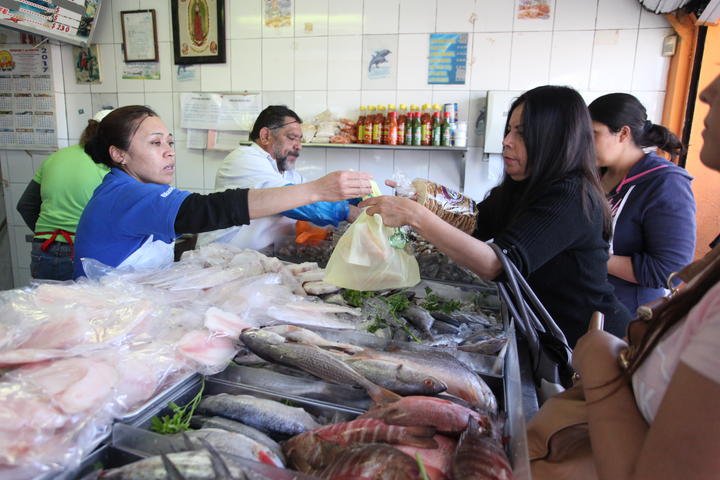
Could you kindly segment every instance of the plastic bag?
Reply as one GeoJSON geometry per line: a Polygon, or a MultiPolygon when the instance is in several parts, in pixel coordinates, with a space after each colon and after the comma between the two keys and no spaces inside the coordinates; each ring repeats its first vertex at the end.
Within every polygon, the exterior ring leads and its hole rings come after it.
{"type": "Polygon", "coordinates": [[[296,232],[296,243],[301,244],[306,244],[312,246],[317,246],[327,239],[329,232],[328,228],[323,228],[312,225],[310,222],[300,220],[296,222],[295,230],[296,232]]]}
{"type": "MultiPolygon", "coordinates": [[[[393,248],[388,240],[395,233],[394,229],[384,225],[380,214],[368,215],[365,209],[346,231],[337,244],[326,267],[325,283],[356,290],[370,291],[394,288],[412,287],[421,281],[417,260],[403,249],[393,248]]],[[[373,185],[374,195],[380,194],[377,185],[373,185]]]]}

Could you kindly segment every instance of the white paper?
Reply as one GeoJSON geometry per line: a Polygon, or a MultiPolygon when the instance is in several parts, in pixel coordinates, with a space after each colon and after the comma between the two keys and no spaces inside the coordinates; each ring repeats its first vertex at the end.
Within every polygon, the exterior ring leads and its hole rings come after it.
{"type": "Polygon", "coordinates": [[[260,111],[259,94],[225,94],[203,93],[182,93],[181,98],[181,127],[212,130],[243,131],[250,130],[260,111]]]}
{"type": "Polygon", "coordinates": [[[187,129],[187,149],[207,149],[207,144],[208,134],[207,130],[191,129],[187,129]]]}

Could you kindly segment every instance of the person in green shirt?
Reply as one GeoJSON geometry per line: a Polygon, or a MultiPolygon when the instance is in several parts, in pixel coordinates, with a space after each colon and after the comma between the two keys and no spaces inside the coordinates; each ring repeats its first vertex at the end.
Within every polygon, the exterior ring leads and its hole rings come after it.
{"type": "Polygon", "coordinates": [[[31,276],[36,279],[63,280],[71,280],[73,276],[74,235],[81,214],[94,191],[109,170],[107,166],[95,163],[84,151],[85,141],[93,136],[100,122],[111,110],[100,110],[89,123],[81,135],[80,144],[61,149],[47,157],[26,188],[17,205],[17,209],[25,222],[35,234],[33,241],[31,255],[31,276]]]}

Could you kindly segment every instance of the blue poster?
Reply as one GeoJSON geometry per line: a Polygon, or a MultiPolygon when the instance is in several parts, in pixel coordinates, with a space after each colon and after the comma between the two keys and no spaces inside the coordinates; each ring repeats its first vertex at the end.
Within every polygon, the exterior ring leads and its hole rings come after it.
{"type": "Polygon", "coordinates": [[[468,33],[450,33],[448,34],[430,34],[428,84],[465,84],[467,57],[468,33]]]}

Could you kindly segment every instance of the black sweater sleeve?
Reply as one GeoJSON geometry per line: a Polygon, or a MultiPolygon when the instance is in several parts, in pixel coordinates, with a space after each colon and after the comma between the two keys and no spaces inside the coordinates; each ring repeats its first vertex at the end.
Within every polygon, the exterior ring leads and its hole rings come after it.
{"type": "Polygon", "coordinates": [[[41,193],[41,188],[40,184],[33,180],[31,180],[19,200],[16,207],[17,210],[29,228],[34,232],[37,221],[39,217],[42,202],[41,193]]]}
{"type": "Polygon", "coordinates": [[[248,189],[230,189],[222,192],[205,195],[194,193],[189,195],[182,203],[175,220],[175,231],[177,235],[199,233],[241,225],[250,224],[248,198],[248,189]]]}

